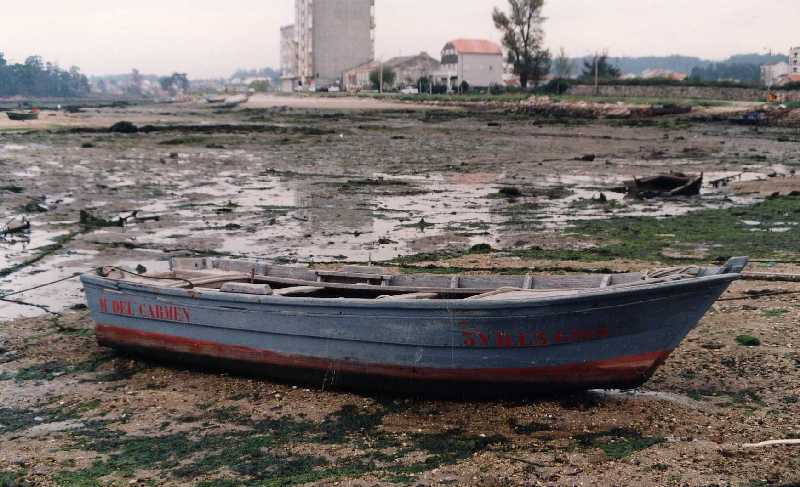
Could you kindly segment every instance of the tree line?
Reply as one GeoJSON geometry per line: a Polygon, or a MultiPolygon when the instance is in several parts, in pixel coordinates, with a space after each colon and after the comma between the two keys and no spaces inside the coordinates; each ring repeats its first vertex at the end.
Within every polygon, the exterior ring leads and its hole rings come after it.
{"type": "Polygon", "coordinates": [[[65,70],[54,64],[45,61],[39,56],[29,56],[24,63],[9,64],[1,51],[0,53],[0,96],[28,96],[51,97],[69,97],[84,96],[90,92],[90,85],[87,77],[81,73],[79,68],[75,67],[65,70]]]}
{"type": "MultiPolygon", "coordinates": [[[[554,59],[549,49],[544,47],[544,23],[547,19],[541,15],[545,0],[508,0],[508,12],[495,7],[492,13],[492,18],[495,26],[502,34],[502,43],[507,51],[507,62],[513,66],[514,73],[519,76],[521,88],[525,89],[530,84],[537,86],[553,70],[556,82],[572,78],[578,68],[575,61],[568,58],[563,48],[554,59]]],[[[599,54],[584,62],[579,80],[587,82],[596,79],[600,81],[620,78],[622,72],[609,62],[607,53],[599,54]]]]}
{"type": "Polygon", "coordinates": [[[608,53],[599,53],[584,59],[569,59],[562,49],[558,56],[554,58],[549,50],[544,47],[544,24],[546,20],[542,13],[545,0],[508,0],[507,11],[497,8],[493,9],[492,17],[495,27],[502,33],[502,42],[507,51],[507,62],[512,65],[523,89],[530,84],[536,86],[552,71],[556,82],[560,85],[575,75],[579,65],[584,64],[577,78],[581,83],[606,82],[620,79],[623,71],[636,72],[655,67],[661,67],[689,74],[689,82],[699,83],[736,81],[749,84],[760,83],[760,65],[789,61],[787,56],[780,54],[746,54],[733,56],[726,61],[715,63],[697,58],[678,56],[639,58],[609,58],[608,53]]]}
{"type": "Polygon", "coordinates": [[[760,65],[743,63],[715,63],[704,67],[695,67],[691,72],[690,77],[692,80],[705,81],[714,81],[735,80],[746,83],[760,83],[761,75],[760,65]]]}

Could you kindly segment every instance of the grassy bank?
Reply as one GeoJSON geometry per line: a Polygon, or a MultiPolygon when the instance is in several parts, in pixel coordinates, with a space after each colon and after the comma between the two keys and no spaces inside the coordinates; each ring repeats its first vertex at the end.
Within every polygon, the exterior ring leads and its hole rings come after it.
{"type": "MultiPolygon", "coordinates": [[[[573,229],[577,233],[594,239],[599,243],[595,249],[567,254],[571,260],[595,260],[613,258],[636,259],[650,261],[662,260],[691,261],[714,259],[722,260],[735,255],[748,255],[752,257],[775,258],[797,252],[797,243],[800,239],[800,194],[773,198],[749,207],[713,210],[704,210],[680,216],[667,218],[645,217],[628,217],[605,220],[581,222],[573,229]],[[670,257],[679,253],[686,256],[670,257]]],[[[522,255],[539,255],[542,251],[536,249],[518,252],[522,255]]]]}

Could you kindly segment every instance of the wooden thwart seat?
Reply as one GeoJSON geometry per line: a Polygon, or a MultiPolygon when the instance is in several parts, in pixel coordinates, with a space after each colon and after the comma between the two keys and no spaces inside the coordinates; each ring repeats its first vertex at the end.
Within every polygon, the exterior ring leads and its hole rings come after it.
{"type": "Polygon", "coordinates": [[[656,270],[646,273],[575,275],[462,275],[388,274],[385,268],[370,266],[348,266],[341,270],[312,270],[306,267],[270,265],[241,261],[206,259],[189,259],[173,261],[172,272],[139,276],[130,272],[109,274],[114,278],[140,283],[153,279],[153,284],[171,288],[191,288],[223,291],[228,293],[267,295],[282,296],[310,296],[324,298],[352,298],[400,301],[451,299],[490,300],[533,299],[570,296],[627,289],[638,286],[649,285],[696,277],[701,273],[697,267],[682,267],[656,270]]]}
{"type": "Polygon", "coordinates": [[[379,300],[390,301],[413,300],[436,299],[440,295],[437,293],[407,293],[409,294],[391,295],[384,295],[377,298],[379,300]]]}
{"type": "Polygon", "coordinates": [[[290,297],[297,296],[302,296],[314,294],[321,291],[325,290],[325,287],[303,286],[297,286],[295,287],[290,287],[281,289],[277,289],[273,290],[273,295],[278,296],[290,297]]]}

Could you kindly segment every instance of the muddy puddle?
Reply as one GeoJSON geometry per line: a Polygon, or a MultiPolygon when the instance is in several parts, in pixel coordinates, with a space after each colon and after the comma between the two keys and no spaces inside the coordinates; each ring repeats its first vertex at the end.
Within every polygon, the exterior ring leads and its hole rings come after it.
{"type": "MultiPolygon", "coordinates": [[[[671,200],[631,201],[622,194],[606,190],[622,183],[622,178],[582,176],[547,177],[531,189],[545,196],[523,196],[510,200],[496,196],[504,185],[505,174],[483,174],[466,182],[455,176],[435,173],[427,177],[395,177],[377,173],[347,189],[348,181],[321,178],[253,177],[246,173],[222,172],[197,185],[193,169],[178,172],[185,182],[173,184],[169,195],[138,208],[140,212],[160,220],[84,232],[76,240],[101,247],[95,250],[76,248],[59,252],[0,280],[0,287],[5,295],[85,272],[103,263],[166,270],[167,264],[157,256],[117,259],[115,249],[171,252],[211,252],[241,257],[290,262],[316,263],[337,261],[368,262],[389,261],[399,256],[456,247],[463,249],[484,243],[495,247],[520,229],[560,230],[573,221],[624,216],[676,216],[702,208],[719,208],[753,203],[755,196],[740,197],[719,189],[706,187],[702,197],[671,200]],[[555,199],[545,195],[556,190],[565,194],[555,199]]],[[[35,223],[30,232],[10,236],[0,242],[0,268],[7,268],[33,258],[69,235],[76,222],[64,221],[54,225],[35,223]]],[[[77,278],[47,288],[12,296],[57,311],[83,301],[77,278]]],[[[40,308],[0,302],[0,318],[41,313],[40,308]]],[[[102,184],[118,189],[134,186],[132,182],[114,174],[105,177],[102,184]]],[[[94,212],[101,212],[109,201],[94,201],[94,212]]],[[[757,231],[759,222],[749,222],[757,231]]],[[[764,176],[753,172],[753,179],[764,176]]]]}

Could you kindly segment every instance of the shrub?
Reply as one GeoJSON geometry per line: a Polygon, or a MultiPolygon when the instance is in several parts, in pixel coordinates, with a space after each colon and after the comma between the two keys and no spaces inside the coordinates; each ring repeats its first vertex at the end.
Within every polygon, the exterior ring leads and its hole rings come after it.
{"type": "Polygon", "coordinates": [[[115,133],[137,133],[139,130],[137,126],[131,122],[127,121],[120,121],[111,126],[110,132],[115,133]]]}
{"type": "Polygon", "coordinates": [[[573,80],[560,79],[553,79],[541,87],[537,90],[544,93],[555,94],[559,95],[565,93],[572,85],[576,84],[573,80]]]}
{"type": "Polygon", "coordinates": [[[761,345],[761,340],[756,337],[748,335],[741,335],[736,337],[736,340],[739,345],[749,347],[756,347],[761,345]]]}
{"type": "Polygon", "coordinates": [[[522,193],[520,189],[516,187],[510,186],[512,187],[503,187],[499,190],[499,194],[504,197],[511,199],[521,197],[522,193]]]}

